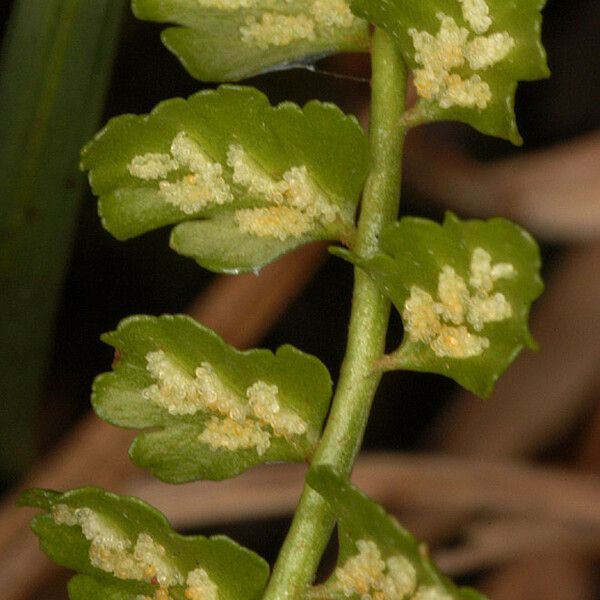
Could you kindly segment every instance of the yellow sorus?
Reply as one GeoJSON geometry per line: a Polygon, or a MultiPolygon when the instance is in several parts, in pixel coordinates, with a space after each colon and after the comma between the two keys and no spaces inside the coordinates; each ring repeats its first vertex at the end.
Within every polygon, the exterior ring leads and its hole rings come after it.
{"type": "Polygon", "coordinates": [[[483,70],[500,62],[505,58],[515,45],[514,39],[506,32],[500,32],[485,36],[477,36],[464,47],[464,55],[470,66],[474,70],[483,70]]]}
{"type": "Polygon", "coordinates": [[[234,200],[229,186],[223,178],[223,166],[217,162],[213,162],[204,154],[199,145],[184,132],[179,132],[173,141],[171,147],[171,154],[180,167],[189,170],[189,174],[177,182],[161,181],[159,187],[161,193],[167,202],[175,206],[187,214],[192,214],[212,204],[221,205],[234,200]]]}
{"type": "Polygon", "coordinates": [[[341,590],[345,595],[360,594],[362,598],[372,590],[380,590],[384,576],[385,562],[382,558],[379,548],[373,541],[367,540],[358,540],[356,543],[359,552],[347,560],[343,566],[336,568],[334,575],[335,577],[334,588],[341,590]]]}
{"type": "Polygon", "coordinates": [[[133,157],[127,167],[131,175],[144,180],[159,180],[159,191],[164,200],[187,214],[192,214],[211,205],[221,205],[234,200],[230,188],[223,178],[223,167],[220,163],[211,161],[198,144],[184,130],[176,135],[171,144],[170,154],[150,153],[133,157]],[[170,181],[165,179],[170,172],[178,170],[188,172],[181,179],[170,181]]]}
{"type": "Polygon", "coordinates": [[[497,293],[489,297],[483,297],[475,296],[471,297],[469,304],[469,309],[467,315],[467,320],[475,331],[481,331],[486,323],[502,321],[512,317],[512,309],[511,305],[502,293],[497,293]]]}
{"type": "Polygon", "coordinates": [[[444,76],[444,90],[439,96],[438,100],[442,108],[449,108],[452,106],[463,106],[467,108],[472,108],[476,107],[482,110],[486,108],[492,98],[492,91],[489,85],[477,75],[472,75],[467,80],[454,73],[444,76]]]}
{"type": "Polygon", "coordinates": [[[309,217],[332,223],[340,216],[340,208],[329,200],[309,175],[306,166],[293,166],[282,175],[281,179],[277,180],[270,175],[251,158],[247,154],[241,145],[234,144],[229,147],[228,154],[228,164],[233,170],[233,181],[246,189],[247,193],[254,198],[263,199],[270,203],[277,205],[286,205],[304,211],[309,217]]]}
{"type": "Polygon", "coordinates": [[[393,556],[384,561],[378,546],[371,540],[358,540],[356,544],[359,552],[347,560],[345,564],[335,570],[333,588],[340,591],[347,596],[358,594],[362,600],[402,600],[409,597],[415,591],[417,580],[416,571],[413,565],[405,558],[401,556],[393,556]]]}
{"type": "Polygon", "coordinates": [[[382,589],[385,600],[399,600],[410,597],[413,593],[417,584],[417,576],[416,569],[409,560],[402,556],[392,556],[386,560],[387,573],[384,580],[382,589]]]}
{"type": "Polygon", "coordinates": [[[179,165],[169,154],[159,153],[148,153],[134,157],[128,165],[128,170],[131,175],[140,179],[147,180],[164,179],[170,172],[178,169],[179,165]]]}
{"type": "MultiPolygon", "coordinates": [[[[176,135],[171,144],[170,150],[174,159],[181,168],[186,168],[192,173],[198,174],[207,168],[207,164],[212,165],[211,161],[207,157],[202,150],[199,144],[190,137],[185,131],[181,131],[176,135]]],[[[218,163],[213,163],[218,164],[220,168],[222,166],[218,163]]]]}
{"type": "Polygon", "coordinates": [[[195,382],[197,387],[198,393],[203,400],[205,407],[210,410],[218,413],[223,416],[227,416],[235,421],[242,422],[245,418],[248,412],[247,406],[243,405],[239,396],[223,383],[214,370],[211,364],[207,362],[202,362],[200,366],[195,371],[195,382]]]}
{"type": "Polygon", "coordinates": [[[192,377],[174,363],[163,350],[146,354],[146,368],[156,382],[142,390],[143,397],[174,415],[193,415],[200,411],[214,414],[199,439],[215,448],[239,449],[255,447],[261,455],[269,448],[271,434],[262,427],[270,426],[275,436],[288,438],[306,433],[308,428],[306,422],[292,411],[280,407],[278,387],[258,379],[245,390],[246,400],[222,381],[209,362],[202,362],[192,377]]]}
{"type": "Polygon", "coordinates": [[[235,219],[239,226],[241,232],[260,237],[274,237],[282,241],[286,241],[289,237],[300,238],[312,230],[314,226],[314,220],[305,213],[295,208],[284,206],[278,206],[269,208],[241,209],[235,212],[235,219]]]}
{"type": "Polygon", "coordinates": [[[278,436],[288,438],[295,435],[304,435],[307,431],[307,424],[303,419],[291,411],[286,410],[281,408],[278,399],[278,395],[279,391],[277,385],[271,385],[259,380],[249,387],[246,391],[248,402],[255,416],[262,422],[271,426],[275,435],[278,436]]]}
{"type": "Polygon", "coordinates": [[[442,325],[441,330],[437,337],[430,344],[431,348],[437,356],[460,359],[469,358],[480,355],[489,347],[490,343],[488,338],[475,335],[469,332],[465,326],[454,327],[445,325],[442,325]]]}
{"type": "Polygon", "coordinates": [[[493,289],[495,282],[499,280],[513,277],[516,272],[514,266],[510,263],[497,263],[492,266],[492,257],[488,252],[478,246],[473,252],[470,264],[470,272],[469,285],[474,288],[479,295],[485,296],[489,294],[493,289]]]}
{"type": "Polygon", "coordinates": [[[310,10],[316,22],[321,26],[327,28],[348,28],[353,26],[358,20],[353,14],[348,3],[344,0],[314,0],[310,10]]]}
{"type": "Polygon", "coordinates": [[[282,47],[298,41],[314,41],[316,37],[314,20],[306,15],[284,15],[268,12],[264,12],[259,21],[253,16],[246,17],[245,24],[240,27],[241,38],[244,43],[264,50],[272,46],[282,47]]]}
{"type": "Polygon", "coordinates": [[[516,271],[511,263],[498,263],[493,266],[490,254],[478,246],[473,252],[470,264],[469,288],[463,278],[449,265],[444,265],[438,277],[438,302],[428,293],[417,286],[411,286],[410,295],[403,307],[402,315],[406,331],[412,341],[428,344],[438,357],[467,358],[480,355],[489,347],[489,339],[472,333],[466,325],[470,325],[476,332],[480,332],[486,323],[504,321],[512,316],[512,307],[504,295],[499,292],[492,294],[494,284],[500,279],[513,277],[516,271]]]}
{"type": "Polygon", "coordinates": [[[241,209],[235,212],[235,218],[242,232],[261,237],[274,237],[284,241],[290,237],[299,238],[313,229],[318,222],[322,224],[331,223],[341,218],[341,211],[337,204],[330,201],[309,174],[305,165],[294,166],[282,174],[281,179],[275,179],[252,159],[239,144],[232,144],[229,148],[227,161],[233,172],[232,178],[235,183],[244,188],[251,197],[265,201],[276,206],[252,209],[241,209]]]}
{"type": "Polygon", "coordinates": [[[186,583],[187,587],[184,594],[187,600],[219,600],[218,588],[208,575],[205,570],[201,568],[197,568],[189,573],[188,574],[186,583]]]}
{"type": "Polygon", "coordinates": [[[90,563],[95,567],[120,579],[131,579],[145,581],[155,579],[163,586],[179,585],[183,583],[183,578],[175,566],[168,561],[165,549],[146,533],[140,533],[133,548],[130,540],[105,519],[90,508],[84,507],[74,509],[62,504],[53,507],[52,514],[53,519],[58,525],[79,526],[85,538],[90,542],[89,555],[90,563]]]}
{"type": "Polygon", "coordinates": [[[427,586],[423,585],[418,588],[416,593],[410,600],[453,600],[453,596],[442,590],[436,587],[432,586],[427,586]]]}
{"type": "Polygon", "coordinates": [[[467,358],[481,354],[489,345],[489,339],[470,334],[465,326],[455,327],[444,324],[441,319],[440,303],[434,302],[432,296],[417,286],[412,286],[410,296],[405,303],[402,315],[406,331],[412,342],[418,342],[427,343],[438,357],[467,358]]]}
{"type": "Polygon", "coordinates": [[[196,0],[196,1],[200,8],[207,9],[216,9],[226,11],[233,11],[243,9],[256,8],[259,4],[259,0],[196,0]]]}
{"type": "Polygon", "coordinates": [[[486,109],[492,99],[491,87],[476,74],[465,79],[451,70],[464,66],[466,60],[471,69],[477,71],[484,70],[500,62],[506,58],[515,45],[514,39],[506,32],[499,32],[486,36],[478,35],[488,30],[492,23],[487,3],[483,0],[458,0],[462,4],[464,19],[475,33],[474,37],[469,39],[471,32],[466,28],[459,26],[453,18],[441,12],[436,15],[440,22],[440,29],[435,36],[426,31],[418,31],[412,27],[408,32],[412,39],[415,51],[414,60],[422,67],[414,70],[414,81],[417,93],[423,99],[438,102],[443,109],[455,106],[486,109]]]}
{"type": "Polygon", "coordinates": [[[183,576],[175,566],[168,560],[165,548],[154,540],[148,533],[140,533],[137,539],[133,554],[136,561],[146,566],[144,573],[145,578],[155,579],[161,587],[166,587],[183,584],[183,576]]]}
{"type": "Polygon", "coordinates": [[[469,297],[469,292],[466,284],[463,278],[457,275],[454,269],[447,265],[443,267],[438,279],[438,296],[441,302],[434,304],[434,311],[444,320],[458,325],[464,322],[465,312],[469,297]]]}
{"type": "Polygon", "coordinates": [[[304,165],[299,167],[293,167],[283,174],[283,181],[285,186],[284,195],[289,205],[305,212],[307,216],[322,222],[331,223],[340,217],[340,210],[337,205],[329,201],[309,175],[307,169],[304,165]]]}
{"type": "Polygon", "coordinates": [[[458,74],[446,74],[443,80],[444,85],[443,90],[438,96],[438,102],[442,108],[449,108],[455,105],[470,108],[476,107],[482,110],[487,107],[492,98],[491,87],[477,75],[473,75],[464,81],[458,74]]]}
{"type": "Polygon", "coordinates": [[[143,595],[138,595],[135,600],[173,600],[169,594],[168,589],[162,588],[158,588],[155,592],[153,596],[151,597],[143,595]]]}
{"type": "Polygon", "coordinates": [[[117,549],[95,540],[91,544],[89,554],[92,565],[121,579],[131,579],[145,581],[157,581],[160,585],[165,587],[183,584],[183,577],[177,568],[168,561],[165,549],[157,543],[147,533],[140,533],[133,550],[134,551],[117,549]]]}
{"type": "Polygon", "coordinates": [[[170,358],[161,350],[146,354],[147,369],[150,374],[157,382],[141,391],[144,397],[174,415],[192,415],[201,410],[215,411],[222,415],[242,421],[245,416],[244,406],[240,402],[240,398],[226,386],[221,381],[210,363],[204,362],[196,369],[194,379],[174,364],[170,358]]]}
{"type": "Polygon", "coordinates": [[[233,172],[232,178],[234,182],[244,188],[249,195],[255,198],[264,199],[271,203],[279,205],[283,203],[286,190],[285,182],[281,181],[277,181],[269,175],[266,171],[250,158],[241,145],[237,144],[231,144],[228,149],[227,160],[228,166],[232,168],[233,172]]]}
{"type": "Polygon", "coordinates": [[[207,444],[214,450],[223,449],[234,451],[241,449],[256,449],[257,453],[261,456],[270,448],[271,433],[262,429],[257,421],[250,419],[245,419],[241,423],[228,417],[223,419],[213,416],[207,424],[205,429],[198,437],[199,441],[207,444]]]}
{"type": "Polygon", "coordinates": [[[485,33],[489,29],[492,24],[492,20],[489,14],[489,7],[485,0],[458,0],[462,5],[463,18],[468,22],[473,31],[479,34],[485,33]]]}
{"type": "Polygon", "coordinates": [[[459,27],[453,18],[447,16],[442,13],[437,13],[437,17],[441,22],[439,31],[435,37],[426,31],[418,31],[412,28],[407,31],[412,38],[415,51],[415,61],[424,66],[426,70],[430,71],[439,76],[453,68],[462,66],[464,62],[463,49],[469,36],[469,31],[463,27],[459,27]]]}
{"type": "Polygon", "coordinates": [[[93,542],[118,550],[124,550],[131,546],[130,541],[124,536],[122,532],[107,520],[91,509],[86,507],[72,508],[65,504],[58,504],[52,508],[52,518],[57,525],[79,526],[87,540],[93,542]]]}
{"type": "Polygon", "coordinates": [[[194,380],[172,362],[163,351],[150,352],[146,356],[146,368],[149,373],[158,383],[145,388],[142,392],[143,396],[157,405],[167,409],[169,413],[175,415],[194,414],[204,407],[204,400],[199,394],[194,380]]]}
{"type": "Polygon", "coordinates": [[[412,340],[428,343],[440,334],[442,327],[439,314],[436,310],[435,303],[431,295],[417,286],[412,286],[409,298],[406,300],[402,314],[404,325],[412,340]]]}

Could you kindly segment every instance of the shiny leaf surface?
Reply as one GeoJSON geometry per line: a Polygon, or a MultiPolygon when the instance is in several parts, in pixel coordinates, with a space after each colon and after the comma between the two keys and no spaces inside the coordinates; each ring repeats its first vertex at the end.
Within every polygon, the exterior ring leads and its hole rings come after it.
{"type": "Polygon", "coordinates": [[[331,395],[331,379],[321,361],[290,346],[282,346],[274,354],[267,350],[239,351],[226,344],[213,332],[185,316],[136,316],[123,321],[116,331],[104,335],[102,339],[116,349],[113,372],[100,375],[95,381],[92,401],[97,414],[106,421],[122,427],[153,430],[139,434],[129,451],[136,465],[150,469],[160,479],[177,483],[198,479],[221,479],[233,476],[256,464],[273,461],[308,461],[318,440],[331,395]]]}
{"type": "Polygon", "coordinates": [[[538,245],[522,228],[502,218],[462,221],[448,212],[443,225],[424,219],[407,217],[385,229],[381,239],[381,253],[366,260],[341,250],[334,251],[366,270],[388,295],[402,316],[405,334],[400,348],[381,362],[388,367],[445,374],[479,396],[488,397],[496,381],[516,357],[524,346],[535,347],[527,324],[531,304],[540,294],[543,288],[539,273],[540,259],[538,245]]]}
{"type": "Polygon", "coordinates": [[[353,15],[346,0],[133,0],[133,10],[138,18],[163,23],[172,23],[178,26],[166,29],[162,35],[163,42],[179,59],[192,76],[203,81],[237,81],[267,71],[312,62],[326,55],[348,51],[367,51],[369,47],[369,33],[367,23],[353,15]]]}
{"type": "Polygon", "coordinates": [[[82,488],[62,493],[39,489],[28,490],[21,496],[20,505],[41,508],[44,512],[33,519],[32,529],[39,538],[42,549],[56,563],[80,573],[69,584],[70,600],[188,600],[198,598],[226,600],[257,600],[261,597],[269,572],[268,566],[261,558],[225,537],[182,536],[175,532],[161,513],[137,498],[116,495],[97,488],[82,488]]]}
{"type": "Polygon", "coordinates": [[[99,210],[105,227],[118,239],[126,239],[165,225],[178,224],[172,232],[171,244],[174,249],[213,271],[235,272],[254,270],[293,248],[313,240],[332,239],[349,242],[354,233],[354,213],[366,175],[367,147],[365,135],[355,119],[345,115],[333,105],[310,101],[303,109],[288,102],[272,108],[264,95],[252,88],[223,86],[217,90],[202,92],[187,99],[174,99],[161,103],[149,116],[126,115],[113,119],[84,150],[81,165],[90,172],[90,180],[94,193],[100,197],[99,210]]]}
{"type": "Polygon", "coordinates": [[[521,143],[514,112],[515,93],[518,81],[539,79],[549,76],[545,52],[541,42],[541,12],[546,0],[422,0],[418,2],[407,2],[403,0],[353,0],[353,7],[356,12],[389,32],[397,41],[406,62],[413,71],[419,101],[413,117],[423,121],[456,120],[467,123],[484,133],[508,139],[517,145],[521,143]]]}
{"type": "Polygon", "coordinates": [[[343,598],[358,600],[367,597],[379,600],[486,600],[483,596],[470,588],[459,588],[440,572],[428,555],[425,547],[421,544],[379,505],[334,472],[330,467],[320,466],[309,471],[308,482],[328,503],[338,522],[339,548],[337,568],[327,582],[314,590],[314,598],[337,600],[343,598]]]}

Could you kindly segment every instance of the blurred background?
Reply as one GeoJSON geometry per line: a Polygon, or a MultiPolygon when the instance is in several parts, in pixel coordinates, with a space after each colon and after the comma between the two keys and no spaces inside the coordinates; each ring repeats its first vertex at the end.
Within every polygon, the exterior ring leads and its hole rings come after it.
{"type": "MultiPolygon", "coordinates": [[[[600,598],[600,261],[600,10],[598,0],[549,0],[545,11],[544,40],[552,73],[550,80],[519,85],[516,113],[525,143],[521,148],[483,136],[459,124],[436,124],[411,131],[405,152],[402,212],[440,219],[447,208],[465,217],[507,216],[531,230],[543,246],[546,293],[533,309],[532,328],[542,350],[523,353],[487,402],[478,400],[441,377],[408,373],[386,374],[373,410],[354,480],[429,544],[440,565],[462,582],[477,585],[494,600],[592,600],[600,598]]],[[[51,282],[39,288],[40,299],[11,306],[18,318],[27,317],[28,302],[47,303],[48,334],[38,341],[41,355],[24,401],[18,398],[13,379],[24,379],[15,317],[4,313],[2,325],[0,456],[0,586],[5,600],[64,599],[68,574],[48,563],[26,526],[32,512],[14,509],[15,491],[28,484],[63,489],[89,483],[140,496],[156,504],[181,531],[228,534],[273,561],[288,525],[303,478],[302,465],[264,467],[222,484],[204,482],[172,488],[153,480],[128,462],[126,450],[132,434],[108,427],[89,413],[89,391],[94,376],[110,368],[111,352],[98,338],[127,315],[188,312],[240,347],[259,345],[273,349],[285,342],[320,357],[335,378],[343,355],[353,273],[347,264],[328,256],[324,245],[309,246],[264,269],[259,276],[216,277],[169,250],[167,229],[121,244],[100,228],[94,200],[79,179],[76,162],[70,166],[75,180],[65,182],[69,194],[85,190],[70,206],[73,226],[66,233],[64,257],[51,282]]],[[[200,87],[160,43],[160,27],[136,21],[127,9],[117,28],[116,56],[99,122],[121,113],[146,113],[161,99],[195,93],[200,87]]],[[[368,123],[369,67],[365,56],[347,55],[321,61],[315,68],[276,72],[246,82],[266,92],[273,103],[290,99],[301,104],[312,98],[331,101],[368,123]]],[[[17,263],[8,264],[10,212],[0,210],[1,296],[8,292],[17,263]]],[[[400,320],[393,315],[388,342],[395,347],[402,336],[400,320]]],[[[0,5],[2,31],[15,1],[0,5]]],[[[11,118],[0,103],[0,138],[11,118]]],[[[44,210],[30,214],[32,222],[44,221],[44,210]]],[[[0,98],[10,107],[7,90],[0,90],[0,98]]],[[[52,242],[38,256],[52,255],[52,242]]],[[[333,560],[334,544],[322,570],[333,560]]]]}

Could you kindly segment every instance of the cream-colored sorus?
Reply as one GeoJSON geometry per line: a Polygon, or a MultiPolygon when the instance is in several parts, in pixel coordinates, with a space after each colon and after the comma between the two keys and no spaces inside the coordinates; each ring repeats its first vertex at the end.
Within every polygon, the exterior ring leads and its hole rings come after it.
{"type": "MultiPolygon", "coordinates": [[[[263,12],[259,17],[248,15],[239,30],[242,42],[250,46],[265,50],[272,46],[277,47],[284,47],[297,42],[311,42],[316,40],[318,35],[327,35],[338,29],[352,28],[358,21],[351,11],[349,4],[346,0],[314,0],[307,4],[306,12],[298,14],[284,14],[268,11],[263,12]]],[[[285,0],[288,5],[293,4],[290,0],[285,0]]],[[[225,5],[227,0],[220,0],[225,5]]]]}
{"type": "Polygon", "coordinates": [[[246,395],[248,399],[248,403],[253,413],[261,422],[269,424],[273,430],[275,434],[285,438],[302,435],[307,432],[307,423],[300,417],[291,411],[284,409],[280,406],[278,395],[279,391],[277,385],[271,385],[259,380],[247,388],[246,395]]]}
{"type": "Polygon", "coordinates": [[[215,449],[226,449],[231,451],[254,448],[260,456],[270,448],[272,435],[290,440],[295,436],[304,435],[308,430],[307,423],[296,413],[281,406],[278,386],[259,380],[248,386],[243,396],[230,388],[219,376],[209,362],[203,362],[196,368],[192,377],[179,366],[162,350],[146,354],[146,369],[156,382],[142,390],[143,397],[173,415],[193,415],[200,411],[212,415],[198,439],[215,449]]]}
{"type": "Polygon", "coordinates": [[[422,585],[418,589],[414,596],[410,600],[453,600],[453,596],[443,590],[433,586],[422,585]]]}
{"type": "Polygon", "coordinates": [[[338,205],[329,199],[309,174],[305,165],[294,166],[284,172],[280,179],[274,178],[251,158],[240,144],[232,144],[228,150],[228,165],[232,170],[232,180],[243,189],[250,197],[267,202],[273,206],[250,209],[240,209],[235,212],[235,219],[241,231],[260,237],[274,237],[284,241],[290,237],[299,238],[308,233],[319,224],[330,224],[341,218],[341,211],[338,205]]]}
{"type": "Polygon", "coordinates": [[[152,597],[144,595],[140,595],[136,596],[135,600],[173,600],[169,593],[168,589],[162,588],[158,588],[154,593],[152,597]]]}
{"type": "Polygon", "coordinates": [[[169,173],[179,168],[179,164],[172,158],[170,154],[158,153],[146,153],[146,154],[135,156],[128,165],[128,170],[131,175],[137,178],[145,180],[152,180],[163,179],[167,177],[169,173]]]}
{"type": "Polygon", "coordinates": [[[271,442],[271,434],[267,431],[261,428],[260,423],[255,420],[246,417],[241,423],[230,418],[220,418],[212,416],[201,433],[198,437],[199,441],[209,445],[213,450],[222,449],[232,451],[251,449],[255,449],[258,455],[261,456],[269,449],[271,442]]]}
{"type": "Polygon", "coordinates": [[[186,583],[187,587],[184,593],[187,600],[219,600],[219,595],[217,586],[210,578],[205,570],[201,568],[198,568],[188,573],[186,583]]]}
{"type": "Polygon", "coordinates": [[[489,7],[485,0],[457,0],[461,3],[462,7],[463,16],[466,22],[468,22],[473,31],[479,34],[485,33],[489,29],[492,24],[492,20],[489,14],[489,7]]]}
{"type": "Polygon", "coordinates": [[[192,415],[200,411],[212,411],[224,416],[228,416],[235,420],[241,420],[247,416],[238,396],[225,385],[215,372],[211,364],[203,361],[200,366],[195,369],[194,378],[190,376],[168,357],[164,351],[160,350],[146,354],[146,369],[157,382],[141,391],[143,396],[158,406],[166,409],[171,415],[192,415]]]}
{"type": "Polygon", "coordinates": [[[226,11],[234,11],[244,9],[254,8],[258,6],[261,0],[195,0],[198,7],[205,9],[216,9],[226,11]]]}
{"type": "Polygon", "coordinates": [[[164,548],[147,533],[140,533],[134,544],[117,528],[104,518],[88,507],[72,508],[64,504],[59,504],[52,508],[52,518],[57,525],[80,526],[84,537],[90,542],[89,555],[90,563],[95,567],[120,579],[130,579],[149,582],[156,581],[163,588],[183,584],[184,578],[176,566],[169,561],[164,548]]]}
{"type": "Polygon", "coordinates": [[[411,341],[429,344],[436,356],[463,359],[481,355],[491,345],[488,338],[478,335],[487,323],[503,321],[512,317],[512,307],[502,292],[492,293],[496,281],[513,277],[516,272],[513,265],[509,263],[500,263],[492,264],[492,256],[482,248],[478,247],[472,252],[468,283],[449,265],[443,266],[438,278],[437,301],[428,292],[417,286],[411,286],[409,298],[405,302],[402,313],[405,329],[411,341]]]}
{"type": "Polygon", "coordinates": [[[443,109],[455,106],[483,109],[487,108],[493,96],[489,85],[477,72],[466,79],[454,71],[467,63],[473,71],[483,71],[505,59],[516,44],[508,32],[497,32],[487,36],[480,35],[489,29],[493,22],[489,14],[489,8],[485,0],[458,0],[462,5],[464,19],[472,30],[459,26],[453,18],[441,12],[436,15],[440,22],[440,28],[435,36],[428,32],[409,28],[408,33],[412,38],[415,51],[414,59],[421,67],[414,71],[414,82],[418,95],[425,100],[436,101],[443,109]]]}
{"type": "Polygon", "coordinates": [[[344,0],[314,0],[310,8],[311,13],[318,25],[327,28],[349,28],[354,26],[358,20],[354,15],[351,10],[348,2],[344,0]]]}
{"type": "Polygon", "coordinates": [[[477,36],[467,44],[463,50],[464,57],[468,62],[471,69],[476,70],[484,70],[504,59],[515,45],[514,39],[506,32],[498,32],[485,36],[477,36]]]}
{"type": "Polygon", "coordinates": [[[284,15],[265,11],[259,19],[251,15],[246,17],[245,24],[239,30],[242,42],[250,46],[265,50],[272,46],[287,46],[293,42],[304,41],[314,41],[316,37],[314,20],[307,15],[284,15]]]}
{"type": "Polygon", "coordinates": [[[314,228],[314,220],[299,210],[291,207],[283,206],[276,207],[245,209],[240,209],[235,212],[235,220],[241,232],[258,237],[272,237],[284,241],[291,237],[299,239],[308,234],[314,228]]]}
{"type": "Polygon", "coordinates": [[[128,171],[132,176],[146,181],[159,180],[159,192],[165,201],[181,210],[184,214],[193,214],[212,205],[222,205],[233,200],[231,189],[223,177],[223,166],[218,162],[213,162],[204,152],[198,143],[184,131],[180,131],[171,142],[170,154],[151,153],[135,156],[128,165],[128,171]],[[183,176],[173,181],[166,179],[173,171],[179,171],[183,176]]]}
{"type": "Polygon", "coordinates": [[[359,553],[347,559],[344,565],[335,569],[333,587],[348,596],[359,594],[362,600],[399,600],[408,599],[416,589],[417,583],[417,576],[416,571],[412,563],[402,556],[393,556],[384,561],[377,543],[370,540],[357,540],[356,545],[359,553]]]}

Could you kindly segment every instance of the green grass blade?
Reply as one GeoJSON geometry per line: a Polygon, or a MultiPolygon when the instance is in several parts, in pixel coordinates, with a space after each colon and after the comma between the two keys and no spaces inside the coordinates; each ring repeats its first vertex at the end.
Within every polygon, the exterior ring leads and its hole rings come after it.
{"type": "Polygon", "coordinates": [[[53,322],[72,239],[83,182],[78,169],[79,149],[97,127],[113,61],[125,0],[16,0],[8,23],[0,63],[0,286],[0,330],[2,337],[0,348],[0,368],[2,387],[0,406],[0,473],[11,475],[23,469],[33,457],[32,428],[33,414],[45,369],[53,322]]]}

